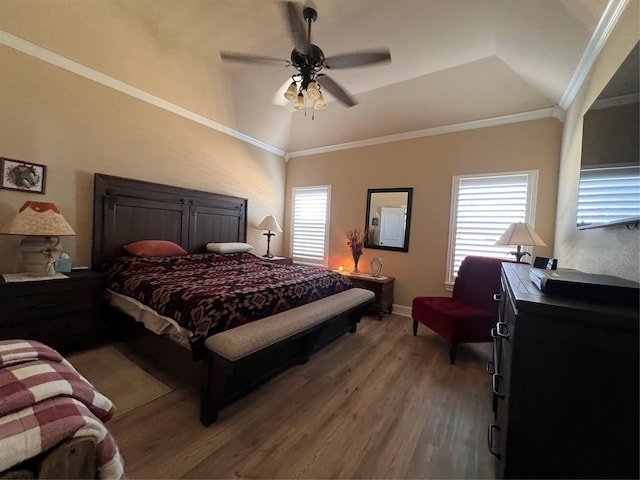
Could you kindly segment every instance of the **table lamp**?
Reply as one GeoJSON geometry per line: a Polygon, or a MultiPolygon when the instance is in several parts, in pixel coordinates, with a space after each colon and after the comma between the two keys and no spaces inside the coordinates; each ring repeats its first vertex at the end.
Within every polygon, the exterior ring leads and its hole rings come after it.
{"type": "Polygon", "coordinates": [[[527,252],[523,252],[521,249],[522,246],[548,246],[538,235],[530,224],[521,222],[512,223],[496,242],[495,245],[516,245],[518,250],[507,253],[514,255],[519,263],[522,257],[531,253],[527,252]]]}
{"type": "Polygon", "coordinates": [[[23,271],[34,276],[53,276],[55,272],[55,262],[59,259],[62,252],[60,236],[77,235],[62,215],[54,203],[46,202],[27,201],[11,221],[0,229],[0,234],[19,235],[25,236],[21,243],[20,251],[23,263],[23,271]]]}
{"type": "Polygon", "coordinates": [[[267,253],[263,256],[267,258],[271,258],[274,256],[270,252],[270,238],[276,234],[272,231],[279,232],[279,233],[283,231],[278,223],[276,219],[273,215],[268,215],[255,227],[260,230],[267,230],[267,233],[262,234],[267,236],[267,253]]]}

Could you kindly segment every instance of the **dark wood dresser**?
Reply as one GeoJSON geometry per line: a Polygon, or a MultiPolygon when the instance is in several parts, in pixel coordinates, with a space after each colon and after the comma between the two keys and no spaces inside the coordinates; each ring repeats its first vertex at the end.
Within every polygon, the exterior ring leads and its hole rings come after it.
{"type": "Polygon", "coordinates": [[[0,275],[0,340],[11,339],[31,339],[40,341],[58,350],[66,350],[73,347],[88,347],[98,338],[101,320],[103,285],[101,275],[89,270],[77,270],[66,274],[69,278],[6,283],[0,275]]]}
{"type": "Polygon", "coordinates": [[[499,321],[492,333],[494,340],[493,358],[487,367],[493,381],[493,403],[495,418],[488,431],[489,448],[496,458],[496,477],[501,478],[639,478],[639,322],[638,307],[618,307],[544,295],[529,279],[530,265],[503,263],[499,321]]]}

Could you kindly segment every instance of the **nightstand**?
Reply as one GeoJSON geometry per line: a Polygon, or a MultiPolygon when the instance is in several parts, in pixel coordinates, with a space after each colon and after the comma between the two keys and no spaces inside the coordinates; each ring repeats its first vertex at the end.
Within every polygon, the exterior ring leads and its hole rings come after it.
{"type": "Polygon", "coordinates": [[[76,270],[65,274],[69,278],[6,283],[0,275],[0,340],[11,339],[31,339],[40,341],[56,349],[63,350],[73,347],[86,347],[98,339],[101,322],[103,283],[102,276],[90,270],[76,270]]]}
{"type": "Polygon", "coordinates": [[[370,308],[376,311],[380,321],[385,311],[390,314],[393,308],[393,299],[394,277],[384,276],[376,277],[366,274],[362,274],[342,273],[350,278],[355,287],[366,289],[375,293],[375,301],[370,308]]]}
{"type": "Polygon", "coordinates": [[[293,264],[292,258],[284,257],[274,256],[269,258],[265,257],[260,257],[262,260],[278,264],[286,264],[290,265],[293,264]]]}

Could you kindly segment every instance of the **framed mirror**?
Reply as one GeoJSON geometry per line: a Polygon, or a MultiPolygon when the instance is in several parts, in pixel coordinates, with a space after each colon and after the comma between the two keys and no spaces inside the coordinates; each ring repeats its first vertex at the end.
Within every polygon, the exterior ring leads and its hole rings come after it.
{"type": "Polygon", "coordinates": [[[368,189],[365,226],[365,248],[408,252],[413,188],[392,188],[368,189]]]}

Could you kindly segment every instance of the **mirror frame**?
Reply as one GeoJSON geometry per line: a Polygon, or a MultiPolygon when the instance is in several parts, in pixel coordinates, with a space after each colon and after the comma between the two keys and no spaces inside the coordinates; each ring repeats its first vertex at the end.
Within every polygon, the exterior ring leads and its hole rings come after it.
{"type": "Polygon", "coordinates": [[[410,233],[410,229],[412,205],[413,187],[406,187],[404,188],[384,188],[368,189],[367,194],[365,225],[364,231],[365,235],[364,248],[384,250],[406,252],[408,252],[410,233]],[[402,247],[388,246],[371,244],[369,241],[368,229],[371,224],[371,196],[376,193],[407,193],[406,220],[404,236],[404,243],[402,247]]]}

